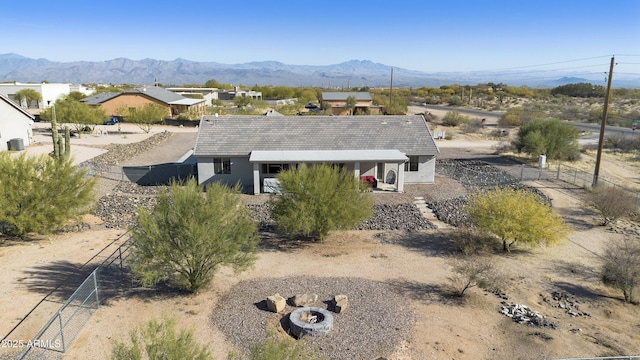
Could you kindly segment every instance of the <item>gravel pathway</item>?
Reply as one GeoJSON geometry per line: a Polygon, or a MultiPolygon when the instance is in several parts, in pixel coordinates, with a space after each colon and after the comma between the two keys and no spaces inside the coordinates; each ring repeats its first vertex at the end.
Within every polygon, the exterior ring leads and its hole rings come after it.
{"type": "Polygon", "coordinates": [[[402,339],[408,338],[414,316],[408,304],[403,298],[393,291],[389,284],[365,279],[346,277],[313,277],[302,276],[298,277],[256,279],[242,282],[236,286],[220,301],[211,318],[212,324],[223,332],[233,344],[246,354],[253,343],[265,341],[266,331],[270,325],[278,325],[282,320],[285,330],[288,325],[288,314],[297,308],[287,305],[283,314],[277,314],[267,311],[265,301],[266,297],[278,293],[287,298],[302,293],[314,293],[318,295],[317,307],[327,309],[327,303],[337,294],[348,295],[349,306],[344,313],[338,314],[334,313],[334,327],[327,335],[319,337],[306,337],[310,343],[318,347],[321,354],[332,360],[375,359],[391,355],[402,339]]]}

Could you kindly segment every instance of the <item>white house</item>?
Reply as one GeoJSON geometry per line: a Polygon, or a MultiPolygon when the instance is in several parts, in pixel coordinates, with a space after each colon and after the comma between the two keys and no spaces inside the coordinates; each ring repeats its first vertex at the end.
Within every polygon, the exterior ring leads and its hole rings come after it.
{"type": "Polygon", "coordinates": [[[23,147],[31,144],[32,133],[31,126],[34,120],[34,116],[22,108],[17,104],[3,95],[0,95],[0,151],[8,150],[18,143],[23,147]]]}
{"type": "Polygon", "coordinates": [[[356,177],[374,177],[380,182],[393,183],[398,192],[403,192],[404,184],[415,183],[433,183],[435,176],[435,159],[439,151],[423,116],[387,116],[377,115],[373,116],[218,116],[204,116],[201,120],[193,155],[197,159],[198,181],[203,185],[217,180],[230,185],[240,182],[246,192],[257,194],[265,191],[265,179],[274,178],[280,170],[303,163],[329,163],[338,164],[353,172],[356,177]]]}
{"type": "Polygon", "coordinates": [[[29,109],[43,109],[50,106],[63,95],[66,95],[73,91],[77,91],[87,95],[92,94],[94,90],[83,86],[65,83],[21,83],[16,82],[12,83],[4,83],[0,84],[0,94],[16,102],[15,95],[18,91],[25,89],[32,89],[38,92],[42,97],[42,102],[27,104],[26,103],[20,104],[23,107],[29,109]]]}

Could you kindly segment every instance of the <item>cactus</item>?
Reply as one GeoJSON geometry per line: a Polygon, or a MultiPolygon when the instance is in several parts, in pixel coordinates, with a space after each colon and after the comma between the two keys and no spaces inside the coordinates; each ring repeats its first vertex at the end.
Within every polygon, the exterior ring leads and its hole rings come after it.
{"type": "Polygon", "coordinates": [[[53,149],[53,157],[58,160],[64,160],[69,159],[71,151],[70,150],[71,141],[70,140],[70,130],[68,126],[64,128],[65,132],[64,139],[58,133],[58,129],[56,116],[55,111],[55,106],[52,106],[51,111],[52,111],[51,122],[52,131],[53,149]]]}

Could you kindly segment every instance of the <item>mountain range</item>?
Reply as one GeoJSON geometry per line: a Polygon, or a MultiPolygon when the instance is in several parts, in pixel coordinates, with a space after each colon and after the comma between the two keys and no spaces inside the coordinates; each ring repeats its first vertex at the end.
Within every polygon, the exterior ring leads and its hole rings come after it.
{"type": "MultiPolygon", "coordinates": [[[[108,84],[153,84],[156,80],[164,85],[203,84],[208,80],[214,79],[219,82],[237,85],[256,85],[330,87],[338,88],[359,87],[389,87],[391,83],[392,66],[373,62],[369,60],[353,60],[337,64],[321,66],[301,65],[291,65],[273,61],[252,62],[239,64],[225,64],[214,62],[197,62],[179,58],[172,61],[150,59],[134,60],[123,58],[93,62],[85,61],[63,62],[54,62],[43,58],[35,59],[12,53],[0,54],[0,82],[50,82],[87,84],[91,83],[108,84]]],[[[604,82],[602,73],[581,73],[577,76],[569,72],[559,75],[557,71],[528,73],[503,71],[499,72],[447,72],[429,73],[393,67],[393,87],[436,87],[453,84],[466,85],[475,85],[488,82],[503,83],[514,86],[553,87],[570,83],[589,82],[599,84],[604,82]]],[[[615,87],[640,88],[640,77],[616,78],[615,87]]]]}

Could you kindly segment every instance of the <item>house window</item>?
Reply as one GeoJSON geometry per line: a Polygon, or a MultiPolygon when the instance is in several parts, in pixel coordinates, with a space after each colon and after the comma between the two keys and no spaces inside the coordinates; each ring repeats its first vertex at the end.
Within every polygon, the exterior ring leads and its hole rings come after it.
{"type": "Polygon", "coordinates": [[[408,162],[405,162],[404,167],[404,171],[413,172],[418,172],[419,156],[408,156],[409,160],[408,162]]]}
{"type": "Polygon", "coordinates": [[[282,171],[284,170],[288,170],[290,168],[289,164],[284,163],[286,164],[262,164],[262,173],[265,174],[277,174],[282,171]]]}
{"type": "Polygon", "coordinates": [[[217,174],[231,174],[231,163],[230,158],[214,158],[214,173],[217,174]]]}

